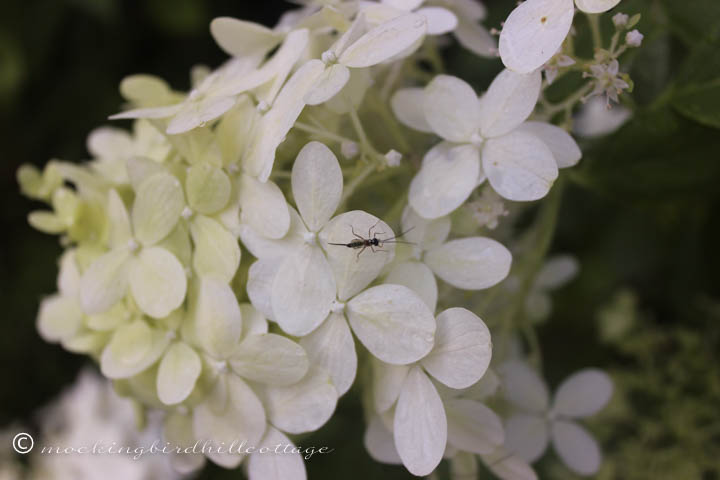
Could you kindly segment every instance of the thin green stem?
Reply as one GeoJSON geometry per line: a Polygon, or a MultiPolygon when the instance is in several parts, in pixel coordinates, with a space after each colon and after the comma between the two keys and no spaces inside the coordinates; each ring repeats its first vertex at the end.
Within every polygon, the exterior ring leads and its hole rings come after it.
{"type": "Polygon", "coordinates": [[[603,44],[602,35],[599,22],[600,15],[596,14],[586,14],[590,27],[592,34],[594,49],[598,49],[602,48],[603,44]]]}
{"type": "Polygon", "coordinates": [[[302,122],[297,122],[294,124],[294,128],[315,135],[327,138],[328,139],[333,140],[339,143],[346,142],[353,142],[354,140],[335,134],[334,133],[317,128],[302,122]]]}

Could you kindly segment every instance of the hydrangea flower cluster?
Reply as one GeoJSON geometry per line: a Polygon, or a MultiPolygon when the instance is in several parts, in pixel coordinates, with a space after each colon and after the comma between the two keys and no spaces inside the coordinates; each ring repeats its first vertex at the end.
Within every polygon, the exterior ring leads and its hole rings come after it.
{"type": "MultiPolygon", "coordinates": [[[[413,475],[430,475],[446,457],[455,479],[477,470],[478,459],[502,479],[536,479],[529,463],[540,457],[550,436],[564,461],[580,474],[593,473],[600,463],[599,448],[572,419],[600,410],[613,390],[610,380],[593,369],[563,383],[551,408],[545,386],[531,367],[503,368],[514,353],[505,348],[522,318],[529,326],[550,314],[549,291],[569,280],[578,268],[571,259],[558,260],[540,271],[542,260],[513,237],[512,221],[527,205],[548,195],[564,169],[579,163],[582,153],[567,129],[550,122],[590,94],[605,94],[614,101],[630,84],[619,77],[618,56],[641,41],[638,33],[627,33],[625,46],[617,42],[634,21],[618,18],[613,45],[586,62],[561,49],[572,23],[575,6],[591,14],[612,9],[620,0],[527,0],[510,15],[499,38],[499,53],[507,68],[480,94],[462,79],[419,67],[438,58],[438,36],[452,33],[461,45],[477,55],[494,56],[495,40],[481,24],[485,10],[473,0],[393,0],[367,1],[308,1],[282,17],[274,29],[232,18],[215,18],[209,31],[230,58],[217,69],[193,68],[191,92],[177,92],[157,76],[133,74],[119,85],[127,107],[111,119],[134,119],[131,132],[104,126],[89,134],[90,162],[80,165],[54,160],[41,171],[27,165],[18,172],[24,194],[50,204],[50,209],[30,213],[29,222],[40,231],[59,235],[64,248],[56,292],[42,301],[38,318],[39,334],[71,351],[91,356],[119,391],[145,409],[163,411],[164,440],[181,446],[205,439],[228,446],[239,440],[258,447],[291,442],[289,437],[317,430],[332,417],[338,398],[354,389],[362,396],[368,425],[364,441],[371,456],[381,462],[403,464],[413,475]],[[591,79],[579,93],[558,106],[543,101],[546,85],[579,64],[591,79]],[[507,412],[500,393],[536,417],[498,416],[507,412]],[[497,336],[477,314],[496,316],[497,336]],[[527,437],[523,431],[542,424],[544,428],[527,437]],[[493,288],[511,274],[510,287],[493,288]]],[[[293,480],[307,477],[300,453],[260,455],[208,452],[207,459],[229,469],[243,465],[252,480],[293,480]]],[[[175,470],[186,473],[203,467],[203,455],[174,456],[175,470]]]]}

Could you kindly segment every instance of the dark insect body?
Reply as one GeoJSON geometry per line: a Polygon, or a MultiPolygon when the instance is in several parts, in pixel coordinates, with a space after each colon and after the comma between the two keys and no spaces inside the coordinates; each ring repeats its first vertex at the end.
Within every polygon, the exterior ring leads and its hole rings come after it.
{"type": "Polygon", "coordinates": [[[380,220],[368,229],[368,238],[363,237],[355,232],[353,227],[351,226],[352,234],[357,238],[347,243],[337,243],[327,242],[330,245],[342,246],[353,249],[359,249],[357,256],[358,261],[360,255],[364,252],[366,248],[370,248],[373,253],[378,252],[385,252],[387,251],[381,248],[387,243],[399,243],[412,244],[412,242],[406,242],[397,239],[414,228],[413,227],[393,237],[386,239],[377,238],[377,235],[384,235],[384,232],[372,232],[380,221],[380,220]]]}

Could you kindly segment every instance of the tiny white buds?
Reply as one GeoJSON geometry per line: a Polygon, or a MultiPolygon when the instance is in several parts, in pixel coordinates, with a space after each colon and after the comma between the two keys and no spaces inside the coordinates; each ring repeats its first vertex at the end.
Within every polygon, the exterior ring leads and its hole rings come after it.
{"type": "Polygon", "coordinates": [[[359,152],[359,148],[357,142],[347,140],[341,143],[341,153],[345,159],[351,159],[355,157],[359,152]]]}
{"type": "Polygon", "coordinates": [[[627,32],[625,39],[628,46],[633,47],[638,47],[641,45],[644,35],[640,33],[637,29],[627,32]]]}
{"type": "Polygon", "coordinates": [[[625,27],[628,23],[629,17],[627,14],[619,13],[612,17],[613,22],[616,27],[619,28],[625,27]]]}
{"type": "Polygon", "coordinates": [[[386,162],[389,167],[395,167],[399,166],[402,158],[402,154],[393,149],[392,149],[385,154],[385,158],[386,162]]]}

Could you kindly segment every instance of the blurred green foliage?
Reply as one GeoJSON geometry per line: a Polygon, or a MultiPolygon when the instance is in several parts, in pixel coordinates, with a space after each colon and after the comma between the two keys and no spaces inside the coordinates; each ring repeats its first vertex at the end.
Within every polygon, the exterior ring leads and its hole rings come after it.
{"type": "MultiPolygon", "coordinates": [[[[565,174],[569,176],[552,250],[576,254],[582,267],[579,277],[556,295],[554,315],[539,330],[545,373],[551,384],[587,365],[611,370],[625,404],[598,421],[598,432],[605,441],[610,468],[602,473],[604,479],[718,478],[706,464],[718,458],[717,408],[720,365],[718,300],[720,296],[720,105],[720,3],[716,0],[623,0],[617,11],[643,14],[638,28],[646,35],[643,48],[628,53],[623,64],[635,81],[635,92],[627,105],[635,110],[634,118],[612,136],[582,143],[585,157],[578,168],[565,174]],[[621,288],[632,292],[632,302],[642,314],[630,334],[605,343],[595,317],[614,302],[621,288]],[[637,468],[659,455],[671,459],[656,470],[637,468]]],[[[19,196],[14,172],[21,163],[44,164],[50,157],[79,161],[86,157],[85,137],[122,103],[116,85],[127,74],[143,72],[161,75],[179,90],[189,87],[188,69],[199,61],[216,67],[224,57],[208,34],[207,25],[214,16],[229,15],[270,24],[290,5],[279,1],[243,2],[235,0],[4,0],[0,8],[0,185],[3,234],[0,238],[0,304],[3,308],[0,354],[3,387],[0,391],[0,426],[16,421],[32,425],[34,412],[73,379],[82,359],[40,340],[33,325],[39,299],[55,289],[56,261],[60,249],[56,239],[30,230],[25,215],[37,206],[19,196]]],[[[308,461],[310,478],[386,478],[411,478],[402,468],[373,464],[362,447],[363,419],[358,397],[347,396],[340,401],[336,417],[324,429],[300,441],[302,445],[330,446],[335,452],[308,461]]],[[[447,71],[467,79],[481,92],[501,67],[500,62],[479,59],[453,45],[446,56],[447,71]]],[[[488,27],[499,27],[515,2],[488,0],[488,27]]],[[[572,478],[549,454],[540,464],[541,478],[572,478]]],[[[560,98],[576,87],[579,78],[569,78],[551,92],[560,98]]],[[[238,474],[210,466],[202,478],[237,478],[238,474]]],[[[576,45],[587,56],[592,54],[581,30],[576,45]]],[[[604,35],[611,35],[610,15],[603,18],[604,35]]]]}

